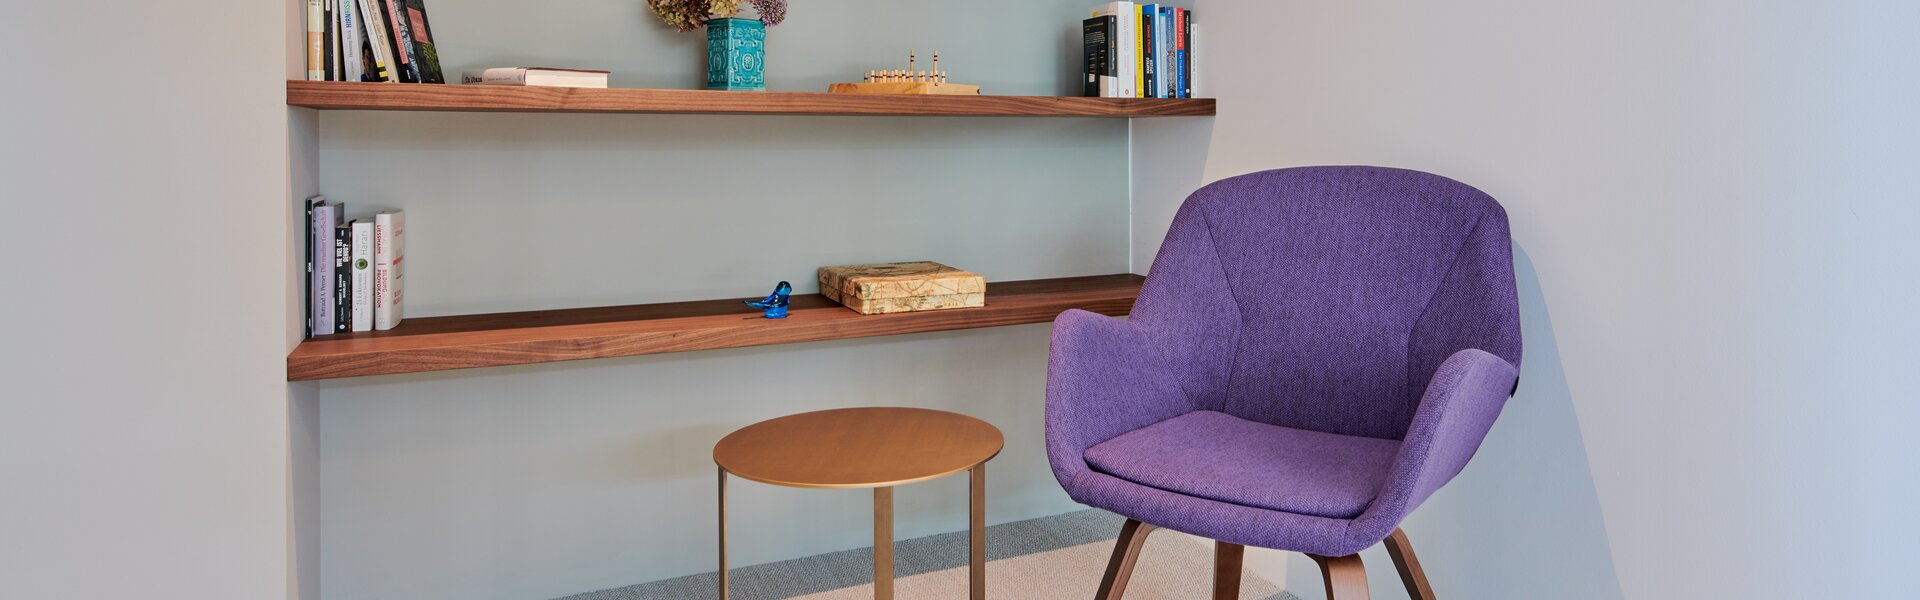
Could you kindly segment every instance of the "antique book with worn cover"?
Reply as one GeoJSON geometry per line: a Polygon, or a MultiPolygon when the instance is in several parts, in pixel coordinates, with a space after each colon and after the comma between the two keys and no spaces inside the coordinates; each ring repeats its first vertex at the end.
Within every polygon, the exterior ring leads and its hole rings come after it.
{"type": "Polygon", "coordinates": [[[822,295],[863,314],[876,314],[984,306],[985,282],[982,276],[934,262],[920,262],[851,265],[820,268],[819,281],[822,295]]]}

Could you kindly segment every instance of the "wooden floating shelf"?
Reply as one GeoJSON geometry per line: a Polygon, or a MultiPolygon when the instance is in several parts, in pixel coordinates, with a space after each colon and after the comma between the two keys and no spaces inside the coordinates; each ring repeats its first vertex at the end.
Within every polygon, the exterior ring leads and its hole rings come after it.
{"type": "Polygon", "coordinates": [[[1110,315],[1128,314],[1144,279],[1136,274],[1113,275],[989,283],[985,307],[862,316],[817,294],[794,295],[788,319],[765,319],[736,299],[407,319],[394,330],[321,336],[302,343],[288,356],[288,380],[299,381],[486,367],[882,336],[1049,322],[1063,311],[1075,308],[1110,315]]]}
{"type": "Polygon", "coordinates": [[[758,92],[617,88],[600,89],[434,84],[406,84],[288,80],[287,105],[330,110],[367,110],[488,112],[622,113],[919,116],[1144,117],[1214,116],[1215,99],[1158,99],[1028,96],[877,95],[796,92],[758,92]]]}

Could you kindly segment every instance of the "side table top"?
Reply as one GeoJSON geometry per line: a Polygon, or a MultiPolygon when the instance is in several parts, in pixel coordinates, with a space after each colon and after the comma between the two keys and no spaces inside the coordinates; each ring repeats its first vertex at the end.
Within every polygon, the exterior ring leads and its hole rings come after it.
{"type": "Polygon", "coordinates": [[[933,479],[967,470],[996,456],[1005,443],[1000,430],[985,422],[967,415],[928,409],[895,407],[837,409],[789,415],[750,425],[731,433],[717,443],[713,452],[715,462],[729,473],[746,479],[782,486],[816,488],[858,488],[892,486],[933,479]]]}

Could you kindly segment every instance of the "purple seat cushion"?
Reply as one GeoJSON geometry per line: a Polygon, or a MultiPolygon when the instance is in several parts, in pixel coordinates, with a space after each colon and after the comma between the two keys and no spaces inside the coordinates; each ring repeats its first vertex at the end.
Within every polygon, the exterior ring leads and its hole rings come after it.
{"type": "Polygon", "coordinates": [[[1083,455],[1092,470],[1153,488],[1238,505],[1328,518],[1347,519],[1360,515],[1376,497],[1400,445],[1399,441],[1332,434],[1260,423],[1212,411],[1195,411],[1129,432],[1092,446],[1083,455]]]}

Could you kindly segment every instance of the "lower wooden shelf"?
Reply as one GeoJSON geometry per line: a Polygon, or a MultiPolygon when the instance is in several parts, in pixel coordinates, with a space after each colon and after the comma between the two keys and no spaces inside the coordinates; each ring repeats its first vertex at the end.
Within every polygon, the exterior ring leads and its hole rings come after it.
{"type": "Polygon", "coordinates": [[[1144,278],[1134,274],[989,283],[985,307],[864,316],[815,294],[793,296],[788,319],[767,320],[735,299],[409,319],[393,330],[317,337],[300,344],[288,357],[288,380],[301,381],[499,366],[805,342],[1050,322],[1062,311],[1076,308],[1109,315],[1124,315],[1130,311],[1144,278]]]}

